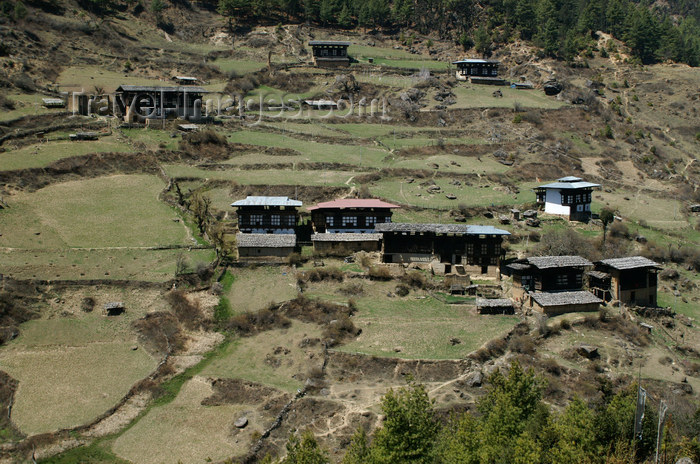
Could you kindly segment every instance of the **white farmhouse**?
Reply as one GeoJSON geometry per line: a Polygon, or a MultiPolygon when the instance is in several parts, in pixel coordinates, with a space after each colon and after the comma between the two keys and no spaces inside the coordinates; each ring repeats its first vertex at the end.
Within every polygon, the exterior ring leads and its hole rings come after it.
{"type": "Polygon", "coordinates": [[[592,189],[601,185],[583,181],[580,177],[569,176],[558,179],[556,182],[539,186],[534,189],[536,193],[536,199],[538,206],[544,207],[544,212],[567,217],[570,221],[588,221],[591,217],[591,211],[590,206],[592,198],[592,189]]]}

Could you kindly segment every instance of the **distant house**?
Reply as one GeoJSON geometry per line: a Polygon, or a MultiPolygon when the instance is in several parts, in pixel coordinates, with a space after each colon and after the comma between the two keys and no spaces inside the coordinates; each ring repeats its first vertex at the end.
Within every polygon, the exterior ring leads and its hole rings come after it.
{"type": "Polygon", "coordinates": [[[178,85],[194,85],[198,83],[199,81],[196,77],[186,76],[174,76],[173,79],[178,85]]]}
{"type": "Polygon", "coordinates": [[[272,257],[283,258],[288,256],[295,251],[296,243],[296,235],[292,234],[278,234],[238,233],[236,236],[239,258],[247,259],[248,258],[267,258],[272,257]]]}
{"type": "Polygon", "coordinates": [[[344,255],[358,251],[380,251],[382,234],[375,233],[375,225],[381,223],[391,223],[392,210],[399,206],[376,199],[342,199],[333,201],[320,203],[315,206],[309,208],[314,233],[311,238],[315,251],[323,254],[344,255]]]}
{"type": "Polygon", "coordinates": [[[66,108],[66,101],[60,98],[43,98],[42,101],[43,106],[47,108],[66,108]]]}
{"type": "Polygon", "coordinates": [[[377,223],[374,229],[383,235],[382,253],[384,263],[421,263],[438,274],[448,274],[452,272],[465,273],[473,273],[500,277],[500,262],[504,255],[502,247],[503,237],[511,234],[507,231],[490,226],[449,224],[377,223]]]}
{"type": "Polygon", "coordinates": [[[513,297],[518,299],[525,298],[529,292],[551,292],[581,290],[583,286],[583,275],[587,268],[593,268],[593,263],[579,256],[544,256],[542,257],[531,257],[511,263],[506,266],[513,278],[513,284],[512,291],[513,297]]]}
{"type": "Polygon", "coordinates": [[[158,119],[179,118],[198,122],[202,117],[202,97],[209,92],[198,86],[179,86],[175,87],[161,86],[149,86],[123,85],[116,88],[114,106],[115,116],[123,117],[126,122],[143,122],[149,119],[158,119]]]}
{"type": "Polygon", "coordinates": [[[592,190],[601,185],[583,181],[580,177],[569,176],[558,179],[556,182],[539,186],[535,188],[536,198],[537,204],[547,213],[564,216],[573,221],[588,221],[591,217],[591,211],[590,206],[592,199],[592,190]]]}
{"type": "Polygon", "coordinates": [[[572,312],[577,312],[596,311],[600,309],[601,300],[591,293],[587,291],[570,291],[566,292],[558,292],[554,293],[550,292],[530,293],[529,303],[530,307],[549,316],[557,315],[572,312]]]}
{"type": "Polygon", "coordinates": [[[476,298],[476,304],[477,312],[480,314],[513,314],[514,310],[513,301],[510,299],[496,299],[476,298]]]}
{"type": "Polygon", "coordinates": [[[468,80],[472,83],[480,83],[500,85],[507,85],[508,82],[498,77],[500,62],[496,60],[476,59],[462,59],[451,63],[457,66],[456,77],[459,80],[468,80]]]}
{"type": "Polygon", "coordinates": [[[324,67],[331,67],[350,66],[350,59],[347,50],[351,43],[343,41],[317,40],[308,42],[312,49],[312,54],[315,66],[324,67]]]}
{"type": "Polygon", "coordinates": [[[295,234],[295,228],[299,219],[298,208],[302,206],[302,201],[291,200],[287,197],[249,196],[245,199],[236,201],[230,205],[236,209],[238,221],[238,228],[241,233],[262,234],[295,234]]]}
{"type": "Polygon", "coordinates": [[[642,256],[634,256],[624,258],[606,259],[595,263],[595,270],[589,273],[589,286],[596,295],[605,301],[617,300],[624,304],[644,306],[657,306],[657,273],[660,268],[659,264],[642,256]]]}

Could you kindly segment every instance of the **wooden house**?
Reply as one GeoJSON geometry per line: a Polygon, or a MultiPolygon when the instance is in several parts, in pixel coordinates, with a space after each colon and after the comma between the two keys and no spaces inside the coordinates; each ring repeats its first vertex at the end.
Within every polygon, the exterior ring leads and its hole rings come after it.
{"type": "Polygon", "coordinates": [[[179,118],[198,122],[202,117],[202,97],[209,92],[200,87],[187,85],[174,87],[162,86],[150,86],[122,85],[115,90],[114,110],[115,116],[123,117],[126,122],[144,122],[150,119],[158,119],[179,118]]]}
{"type": "Polygon", "coordinates": [[[546,256],[542,257],[531,257],[511,263],[506,267],[513,278],[512,294],[515,299],[523,299],[528,292],[554,292],[578,290],[583,289],[583,275],[587,268],[592,268],[593,264],[586,259],[579,256],[546,256]]]}
{"type": "Polygon", "coordinates": [[[258,258],[285,258],[295,251],[296,243],[296,234],[270,234],[248,233],[238,233],[236,236],[239,258],[245,259],[258,258]]]}
{"type": "Polygon", "coordinates": [[[592,192],[594,188],[600,187],[601,185],[583,181],[580,177],[569,176],[558,179],[556,182],[539,186],[534,189],[536,194],[536,201],[539,207],[548,213],[567,217],[571,221],[588,221],[591,217],[591,211],[590,207],[592,199],[592,192]]]}
{"type": "Polygon", "coordinates": [[[185,85],[196,85],[199,81],[196,77],[186,76],[174,76],[173,79],[177,84],[182,86],[185,85]]]}
{"type": "Polygon", "coordinates": [[[451,63],[457,66],[456,77],[459,80],[468,80],[472,83],[479,84],[509,85],[509,83],[503,79],[498,77],[500,62],[496,60],[476,59],[462,59],[451,63]]]}
{"type": "Polygon", "coordinates": [[[319,40],[309,41],[309,44],[312,48],[312,54],[315,65],[321,67],[333,67],[350,66],[350,58],[348,55],[348,48],[351,44],[350,42],[342,41],[319,40]]]}
{"type": "Polygon", "coordinates": [[[451,224],[377,223],[374,229],[383,235],[382,254],[384,263],[416,263],[421,264],[439,274],[449,274],[453,272],[489,275],[500,278],[500,264],[504,254],[502,247],[503,237],[511,234],[507,231],[490,226],[451,224]]]}
{"type": "Polygon", "coordinates": [[[236,209],[238,228],[241,233],[260,234],[295,234],[295,230],[299,217],[298,208],[302,206],[302,202],[297,200],[291,200],[287,197],[249,196],[245,199],[236,201],[230,205],[236,209]]]}
{"type": "Polygon", "coordinates": [[[596,296],[606,301],[616,300],[624,304],[643,306],[657,306],[657,273],[660,268],[659,264],[642,256],[634,256],[622,258],[606,259],[595,263],[595,270],[589,273],[589,286],[596,296]]]}
{"type": "Polygon", "coordinates": [[[602,300],[591,293],[587,291],[570,291],[566,292],[537,292],[529,294],[529,307],[550,316],[573,312],[599,311],[602,300]]]}
{"type": "Polygon", "coordinates": [[[392,210],[399,206],[376,199],[341,199],[333,201],[320,203],[315,206],[309,208],[314,233],[311,238],[315,252],[324,254],[344,256],[357,251],[380,251],[382,234],[375,233],[375,224],[382,223],[390,223],[393,212],[392,210]]]}

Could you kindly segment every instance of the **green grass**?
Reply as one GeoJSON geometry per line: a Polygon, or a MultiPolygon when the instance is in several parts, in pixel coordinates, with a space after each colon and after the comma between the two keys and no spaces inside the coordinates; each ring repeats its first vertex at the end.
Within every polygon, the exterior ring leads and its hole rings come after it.
{"type": "Polygon", "coordinates": [[[65,141],[54,141],[29,145],[18,149],[12,149],[0,154],[0,171],[25,169],[29,168],[44,167],[60,159],[77,156],[82,156],[90,153],[111,152],[132,152],[133,150],[130,146],[112,137],[105,137],[98,142],[84,141],[77,142],[65,141]]]}
{"type": "Polygon", "coordinates": [[[158,196],[164,185],[158,177],[149,175],[116,175],[54,184],[32,193],[22,192],[4,199],[10,207],[3,210],[3,230],[0,239],[0,246],[33,249],[77,247],[135,247],[180,244],[186,244],[186,231],[182,224],[173,221],[176,216],[171,208],[159,201],[158,196]]]}
{"type": "Polygon", "coordinates": [[[42,98],[46,97],[41,94],[10,94],[6,96],[11,100],[15,102],[15,110],[5,110],[0,113],[0,121],[7,121],[26,116],[42,114],[57,113],[65,112],[66,108],[57,108],[53,109],[49,108],[45,108],[42,104],[42,98]]]}
{"type": "Polygon", "coordinates": [[[353,44],[348,49],[348,55],[349,55],[355,58],[368,57],[392,59],[404,59],[408,60],[422,57],[411,53],[408,50],[400,49],[377,47],[353,44]]]}
{"type": "MultiPolygon", "coordinates": [[[[373,63],[375,65],[399,68],[402,68],[420,70],[425,69],[433,71],[439,71],[446,70],[450,65],[450,63],[445,61],[426,60],[418,59],[400,59],[378,58],[374,58],[373,63]]],[[[359,61],[368,62],[365,58],[359,61]]]]}
{"type": "Polygon", "coordinates": [[[182,137],[180,133],[176,133],[176,137],[172,137],[170,131],[162,130],[141,129],[133,128],[120,129],[121,131],[131,142],[142,143],[147,147],[152,149],[165,148],[163,149],[173,150],[177,149],[182,137]]]}
{"type": "Polygon", "coordinates": [[[700,309],[697,303],[689,302],[683,302],[681,298],[677,298],[673,294],[661,291],[659,291],[657,295],[657,305],[660,307],[671,307],[674,311],[692,318],[696,320],[700,317],[700,309]]]}
{"type": "Polygon", "coordinates": [[[171,280],[175,274],[177,256],[182,252],[193,268],[198,263],[211,263],[214,258],[214,251],[209,249],[199,250],[176,249],[172,250],[147,250],[130,248],[101,250],[97,249],[68,249],[58,250],[15,249],[11,250],[0,250],[0,273],[19,279],[46,279],[77,280],[102,279],[151,281],[158,282],[171,280]]]}
{"type": "Polygon", "coordinates": [[[265,61],[258,61],[245,59],[241,59],[219,58],[209,64],[219,67],[218,68],[225,73],[234,72],[238,75],[248,74],[249,73],[258,71],[264,68],[268,65],[265,61]]]}
{"type": "Polygon", "coordinates": [[[463,358],[489,340],[504,334],[517,323],[518,318],[513,316],[485,316],[477,315],[459,306],[445,304],[429,296],[417,300],[413,291],[407,298],[393,298],[368,296],[357,299],[358,313],[353,317],[355,324],[364,331],[357,339],[339,348],[340,351],[358,352],[370,355],[397,357],[415,359],[456,359],[463,358]],[[454,345],[450,343],[450,338],[458,338],[462,343],[454,345]]]}
{"type": "Polygon", "coordinates": [[[359,173],[351,171],[300,171],[296,170],[288,171],[276,169],[250,170],[206,170],[193,167],[178,165],[164,165],[167,174],[175,178],[193,178],[234,181],[239,184],[246,185],[300,185],[323,186],[345,186],[347,181],[359,173]]]}
{"type": "Polygon", "coordinates": [[[546,96],[543,92],[536,90],[519,90],[504,86],[495,87],[487,85],[473,85],[461,82],[452,89],[457,99],[457,103],[449,108],[479,108],[496,107],[509,108],[513,109],[516,103],[525,108],[533,108],[554,109],[566,106],[566,103],[561,102],[553,97],[546,96]],[[503,98],[496,98],[492,95],[495,89],[501,90],[503,98]]]}
{"type": "Polygon", "coordinates": [[[229,299],[233,314],[260,310],[273,303],[277,303],[297,297],[296,281],[293,270],[287,267],[269,266],[260,266],[262,267],[238,269],[230,271],[234,278],[232,283],[224,295],[229,299]]]}
{"type": "Polygon", "coordinates": [[[121,459],[105,447],[101,442],[95,441],[89,445],[76,448],[46,459],[37,461],[42,464],[73,464],[77,463],[86,464],[130,464],[130,461],[121,459]]]}

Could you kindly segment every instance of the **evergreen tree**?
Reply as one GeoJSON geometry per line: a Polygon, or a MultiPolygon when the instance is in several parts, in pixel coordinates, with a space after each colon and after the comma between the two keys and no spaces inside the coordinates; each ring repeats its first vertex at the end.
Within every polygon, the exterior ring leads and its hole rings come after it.
{"type": "Polygon", "coordinates": [[[291,435],[286,445],[287,455],[279,464],[328,464],[330,461],[325,451],[320,448],[312,432],[308,430],[302,434],[301,439],[296,435],[291,435]]]}
{"type": "Polygon", "coordinates": [[[365,429],[360,426],[353,436],[350,444],[342,462],[342,464],[371,464],[371,449],[368,442],[368,438],[365,429]]]}

